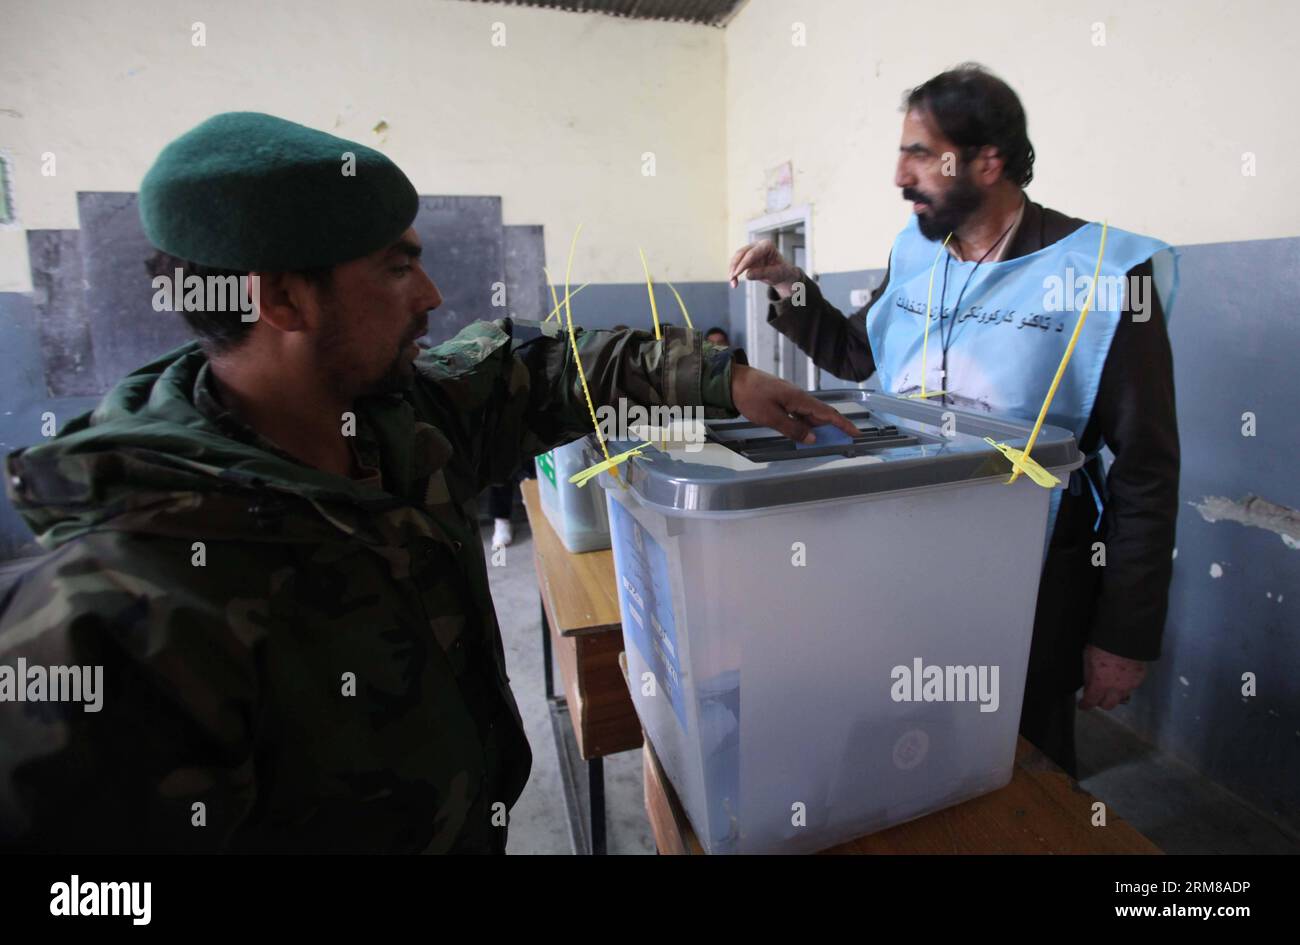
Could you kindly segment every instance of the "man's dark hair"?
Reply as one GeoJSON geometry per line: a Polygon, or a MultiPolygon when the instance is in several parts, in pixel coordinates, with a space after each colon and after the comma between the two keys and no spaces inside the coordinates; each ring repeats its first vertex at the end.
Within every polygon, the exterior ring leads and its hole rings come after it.
{"type": "MultiPolygon", "coordinates": [[[[209,312],[201,308],[195,309],[187,306],[181,314],[209,353],[216,354],[231,351],[246,341],[255,322],[244,321],[241,312],[224,310],[209,312]]],[[[209,277],[224,278],[233,277],[243,279],[249,272],[210,267],[179,258],[158,250],[144,264],[150,277],[174,278],[178,269],[183,280],[196,276],[205,280],[209,277]]],[[[330,285],[333,267],[327,266],[297,272],[317,287],[326,288],[330,285]]]]}
{"type": "Polygon", "coordinates": [[[1028,136],[1026,117],[1020,100],[1010,86],[977,63],[965,63],[936,76],[905,94],[904,109],[923,111],[932,117],[943,135],[961,148],[963,161],[971,160],[983,146],[995,146],[1004,163],[1003,175],[1021,188],[1027,186],[1033,179],[1034,150],[1028,136]]]}

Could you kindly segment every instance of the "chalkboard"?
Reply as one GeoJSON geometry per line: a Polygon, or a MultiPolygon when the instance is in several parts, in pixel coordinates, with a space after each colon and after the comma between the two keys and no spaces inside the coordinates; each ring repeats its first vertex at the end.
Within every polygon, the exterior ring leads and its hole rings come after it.
{"type": "Polygon", "coordinates": [[[467,325],[478,320],[502,317],[508,313],[508,306],[493,307],[493,293],[505,279],[504,247],[501,198],[478,196],[422,196],[414,225],[423,245],[422,264],[439,289],[444,301],[430,316],[429,338],[434,345],[449,339],[467,325]]]}
{"type": "Polygon", "coordinates": [[[33,289],[32,300],[38,332],[45,392],[55,397],[103,394],[104,388],[96,372],[90,328],[84,312],[85,282],[80,251],[80,233],[76,230],[28,230],[27,239],[33,289]]]}
{"type": "MultiPolygon", "coordinates": [[[[126,374],[194,337],[179,313],[154,311],[152,280],[144,265],[154,251],[142,229],[135,192],[82,192],[78,194],[79,231],[39,230],[29,232],[29,248],[46,389],[53,396],[101,395],[126,374]]],[[[538,319],[549,309],[542,270],[544,252],[541,226],[503,227],[501,198],[487,196],[422,196],[415,227],[424,246],[424,266],[436,283],[445,301],[430,317],[430,338],[436,345],[475,320],[515,315],[538,319]],[[507,277],[507,240],[511,271],[507,277]]]]}
{"type": "Polygon", "coordinates": [[[544,274],[545,260],[543,227],[538,225],[512,225],[503,227],[508,311],[514,317],[532,320],[543,320],[552,308],[544,274]]]}
{"type": "Polygon", "coordinates": [[[193,334],[179,313],[153,311],[154,288],[145,262],[156,252],[146,237],[139,217],[136,193],[82,192],[77,195],[80,224],[80,251],[86,283],[85,307],[95,367],[101,390],[105,390],[143,364],[193,338],[193,334]]]}

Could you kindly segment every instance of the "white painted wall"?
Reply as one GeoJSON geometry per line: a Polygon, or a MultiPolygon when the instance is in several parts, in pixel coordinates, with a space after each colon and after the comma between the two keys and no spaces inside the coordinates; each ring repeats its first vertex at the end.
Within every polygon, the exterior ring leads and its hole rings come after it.
{"type": "MultiPolygon", "coordinates": [[[[543,223],[549,262],[558,277],[576,224],[585,224],[573,272],[576,281],[633,282],[642,279],[636,248],[643,245],[659,278],[718,281],[749,220],[764,213],[764,171],[792,159],[795,203],[813,204],[813,255],[822,273],[882,266],[907,210],[892,183],[902,91],[960,60],[979,59],[1007,79],[1024,99],[1038,159],[1031,197],[1059,209],[1187,244],[1300,235],[1299,127],[1288,104],[1300,82],[1300,9],[1288,0],[1129,2],[1092,8],[1019,0],[982,5],[936,0],[922,7],[906,0],[750,0],[725,30],[450,0],[223,1],[185,10],[166,0],[10,0],[0,35],[0,147],[13,154],[21,227],[75,228],[77,190],[134,190],[158,150],[175,135],[219,110],[265,110],[383,148],[425,193],[500,194],[507,223],[543,223]],[[205,22],[207,47],[191,45],[191,23],[205,22]],[[57,176],[40,176],[44,152],[56,155],[57,176]],[[1242,176],[1242,153],[1256,154],[1257,176],[1242,176]],[[656,153],[656,177],[641,174],[645,151],[656,153]],[[807,46],[791,44],[795,23],[806,27],[807,46]],[[491,45],[496,22],[505,24],[506,46],[491,45]],[[1095,22],[1105,23],[1106,45],[1093,45],[1095,22]]],[[[30,289],[22,228],[0,231],[0,292],[30,289]]]]}
{"type": "Polygon", "coordinates": [[[1010,83],[1023,99],[1037,156],[1030,198],[1075,216],[1101,220],[1180,244],[1300,236],[1300,127],[1293,102],[1300,83],[1300,6],[1289,0],[1057,3],[1040,0],[999,0],[988,4],[935,0],[926,3],[849,0],[751,0],[726,29],[728,245],[743,243],[747,221],[764,214],[764,173],[788,159],[794,163],[794,204],[813,203],[812,241],[819,272],[881,268],[909,210],[893,184],[903,91],[964,60],[980,61],[1010,83]],[[1256,154],[1257,176],[1242,176],[1243,152],[1256,154]],[[1105,46],[1093,45],[1094,22],[1105,25],[1105,46]],[[806,46],[793,45],[796,23],[805,26],[806,46]]]}
{"type": "MultiPolygon", "coordinates": [[[[576,281],[635,282],[642,278],[637,246],[643,245],[657,276],[680,281],[714,279],[725,255],[723,33],[712,27],[645,22],[454,0],[279,0],[225,0],[187,5],[161,0],[9,0],[0,16],[0,145],[14,156],[19,221],[24,228],[75,228],[77,190],[134,190],[162,145],[205,118],[224,110],[263,110],[383,149],[408,173],[421,193],[501,195],[505,222],[544,224],[548,264],[560,279],[574,227],[585,224],[573,268],[576,281]],[[42,177],[39,164],[45,151],[56,155],[56,176],[42,177]],[[656,177],[642,176],[642,153],[655,151],[656,177]],[[191,23],[206,25],[206,47],[192,45],[191,23]],[[493,46],[493,23],[505,24],[505,47],[493,46]],[[371,130],[381,119],[389,126],[385,137],[371,130]]],[[[0,232],[0,291],[30,290],[25,237],[21,228],[0,232]]]]}

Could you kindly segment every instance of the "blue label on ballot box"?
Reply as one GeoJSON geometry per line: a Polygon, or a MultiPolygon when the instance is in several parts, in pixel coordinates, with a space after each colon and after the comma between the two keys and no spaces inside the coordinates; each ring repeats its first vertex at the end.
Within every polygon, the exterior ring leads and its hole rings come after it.
{"type": "MultiPolygon", "coordinates": [[[[655,676],[655,683],[659,695],[668,698],[683,729],[687,727],[684,710],[668,558],[665,551],[621,503],[615,500],[609,502],[612,546],[615,560],[624,637],[632,640],[655,676]]],[[[640,692],[642,681],[634,678],[630,683],[640,692]]]]}

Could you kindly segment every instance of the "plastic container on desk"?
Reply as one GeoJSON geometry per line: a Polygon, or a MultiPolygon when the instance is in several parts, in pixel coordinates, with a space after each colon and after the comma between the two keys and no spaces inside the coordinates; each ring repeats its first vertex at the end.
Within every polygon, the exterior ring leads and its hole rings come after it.
{"type": "MultiPolygon", "coordinates": [[[[811,852],[909,820],[1006,785],[1012,773],[1051,493],[1024,476],[1009,485],[1010,462],[982,438],[1024,447],[1030,426],[870,390],[818,393],[850,417],[861,432],[851,443],[806,448],[745,420],[708,421],[706,443],[665,440],[624,464],[621,483],[604,474],[632,696],[642,724],[704,847],[712,853],[811,852]]],[[[1045,425],[1031,455],[1062,480],[1083,462],[1070,432],[1045,425]]],[[[597,462],[600,454],[590,445],[583,462],[597,462]]],[[[613,454],[636,443],[609,444],[613,454]]]]}
{"type": "Polygon", "coordinates": [[[569,482],[569,477],[590,465],[584,458],[585,440],[577,440],[536,457],[537,477],[543,512],[569,552],[579,553],[610,548],[610,537],[606,504],[600,489],[593,484],[580,488],[569,482]]]}

